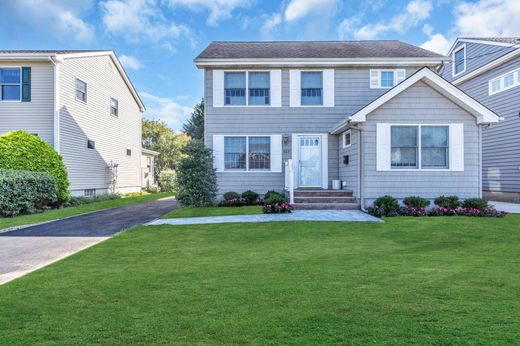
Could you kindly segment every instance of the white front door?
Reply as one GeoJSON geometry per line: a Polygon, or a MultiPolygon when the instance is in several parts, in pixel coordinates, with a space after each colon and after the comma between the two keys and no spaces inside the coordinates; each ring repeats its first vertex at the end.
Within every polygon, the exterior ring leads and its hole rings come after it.
{"type": "Polygon", "coordinates": [[[299,187],[322,187],[322,182],[322,140],[321,136],[299,136],[299,187]]]}

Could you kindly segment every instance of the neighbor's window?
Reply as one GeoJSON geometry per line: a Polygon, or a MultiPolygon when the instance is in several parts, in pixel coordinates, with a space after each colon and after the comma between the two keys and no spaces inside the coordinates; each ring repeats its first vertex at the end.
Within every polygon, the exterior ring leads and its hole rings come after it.
{"type": "Polygon", "coordinates": [[[258,137],[252,136],[247,139],[249,139],[249,143],[248,147],[249,151],[248,159],[249,157],[249,162],[248,166],[249,170],[270,170],[270,144],[271,144],[269,136],[263,137],[258,137]]]}
{"type": "Polygon", "coordinates": [[[418,168],[418,126],[391,126],[391,167],[396,168],[418,168]]]}
{"type": "Polygon", "coordinates": [[[452,61],[454,65],[454,75],[456,75],[465,71],[466,67],[466,61],[465,63],[466,57],[466,50],[465,46],[463,46],[457,50],[453,53],[453,57],[452,61]]]}
{"type": "Polygon", "coordinates": [[[118,116],[118,101],[112,98],[110,98],[110,111],[112,116],[118,116]]]}
{"type": "Polygon", "coordinates": [[[345,148],[350,146],[351,144],[351,130],[347,130],[343,135],[343,147],[345,148]]]}
{"type": "Polygon", "coordinates": [[[248,77],[249,101],[249,105],[270,105],[270,76],[269,72],[249,72],[248,77]]]}
{"type": "Polygon", "coordinates": [[[448,126],[421,126],[421,168],[448,168],[448,154],[449,150],[448,141],[448,126]]]}
{"type": "Polygon", "coordinates": [[[87,100],[87,84],[84,82],[78,79],[76,79],[76,99],[81,101],[86,102],[87,100]]]}
{"type": "Polygon", "coordinates": [[[380,81],[382,89],[383,88],[392,88],[395,84],[394,71],[387,71],[383,70],[382,72],[381,70],[381,81],[380,81]]]}
{"type": "Polygon", "coordinates": [[[0,100],[5,101],[21,101],[21,89],[20,68],[0,68],[0,100]]]}
{"type": "Polygon", "coordinates": [[[246,72],[225,72],[224,76],[225,98],[225,105],[246,105],[246,72]]]}
{"type": "Polygon", "coordinates": [[[90,149],[95,149],[95,141],[91,140],[87,140],[87,148],[90,149]]]}
{"type": "Polygon", "coordinates": [[[224,137],[224,164],[226,170],[246,170],[246,152],[247,148],[246,137],[224,137]]]}
{"type": "Polygon", "coordinates": [[[301,72],[301,105],[323,105],[323,99],[322,95],[323,93],[322,76],[322,72],[301,72]]]}
{"type": "Polygon", "coordinates": [[[505,90],[510,89],[514,87],[520,86],[520,69],[515,69],[517,70],[512,71],[500,76],[493,79],[489,81],[489,93],[490,95],[501,92],[505,90]]]}
{"type": "Polygon", "coordinates": [[[129,148],[126,149],[126,154],[127,156],[131,156],[132,154],[132,150],[129,148]]]}

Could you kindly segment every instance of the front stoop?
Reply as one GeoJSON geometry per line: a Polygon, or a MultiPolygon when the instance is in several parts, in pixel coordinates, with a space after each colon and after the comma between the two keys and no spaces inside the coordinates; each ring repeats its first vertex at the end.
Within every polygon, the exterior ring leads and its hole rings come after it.
{"type": "Polygon", "coordinates": [[[344,190],[327,190],[315,189],[317,190],[309,189],[298,189],[294,191],[294,206],[296,210],[356,210],[360,209],[356,199],[353,195],[352,191],[344,190]]]}

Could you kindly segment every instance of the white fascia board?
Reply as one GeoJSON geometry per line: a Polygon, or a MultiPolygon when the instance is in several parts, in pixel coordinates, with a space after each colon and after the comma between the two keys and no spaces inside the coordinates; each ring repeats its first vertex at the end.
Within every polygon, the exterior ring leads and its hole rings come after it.
{"type": "Polygon", "coordinates": [[[497,59],[496,59],[489,63],[480,67],[473,71],[468,73],[465,75],[452,81],[453,85],[458,85],[466,81],[476,77],[481,74],[501,65],[502,64],[519,56],[520,56],[520,49],[517,49],[505,55],[497,59]]]}
{"type": "Polygon", "coordinates": [[[348,59],[344,58],[326,59],[241,59],[216,59],[212,58],[206,59],[196,59],[195,62],[198,68],[202,68],[214,66],[216,67],[229,66],[318,66],[322,67],[333,66],[386,66],[390,65],[411,66],[421,65],[422,66],[435,66],[451,60],[447,57],[435,57],[431,58],[364,58],[348,59]]]}
{"type": "Polygon", "coordinates": [[[366,122],[366,116],[419,81],[424,79],[428,85],[442,92],[445,96],[457,101],[458,105],[464,108],[477,118],[477,124],[487,123],[496,123],[501,119],[493,112],[487,108],[429,69],[425,67],[414,74],[377,99],[360,110],[353,115],[346,122],[345,120],[337,124],[330,133],[336,134],[341,132],[348,122],[357,123],[366,122]]]}
{"type": "Polygon", "coordinates": [[[514,45],[510,43],[499,42],[482,40],[465,38],[457,38],[451,47],[447,55],[451,56],[452,53],[457,44],[461,42],[475,43],[482,44],[499,46],[506,47],[520,47],[520,44],[514,45]]]}
{"type": "Polygon", "coordinates": [[[154,151],[149,149],[141,148],[142,154],[146,154],[154,156],[158,156],[160,153],[161,152],[154,151]]]}

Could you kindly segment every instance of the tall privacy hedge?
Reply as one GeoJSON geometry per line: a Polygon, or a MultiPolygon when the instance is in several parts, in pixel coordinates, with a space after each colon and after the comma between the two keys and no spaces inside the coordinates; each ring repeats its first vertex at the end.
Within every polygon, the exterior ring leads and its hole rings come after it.
{"type": "Polygon", "coordinates": [[[12,170],[0,170],[0,216],[8,217],[21,214],[32,213],[53,205],[57,202],[56,188],[54,178],[48,174],[39,172],[12,170]]]}
{"type": "Polygon", "coordinates": [[[70,199],[69,187],[69,183],[66,169],[62,159],[50,145],[42,139],[36,136],[20,130],[11,132],[0,137],[0,170],[22,170],[47,173],[54,178],[56,187],[57,203],[62,204],[70,199]]]}

